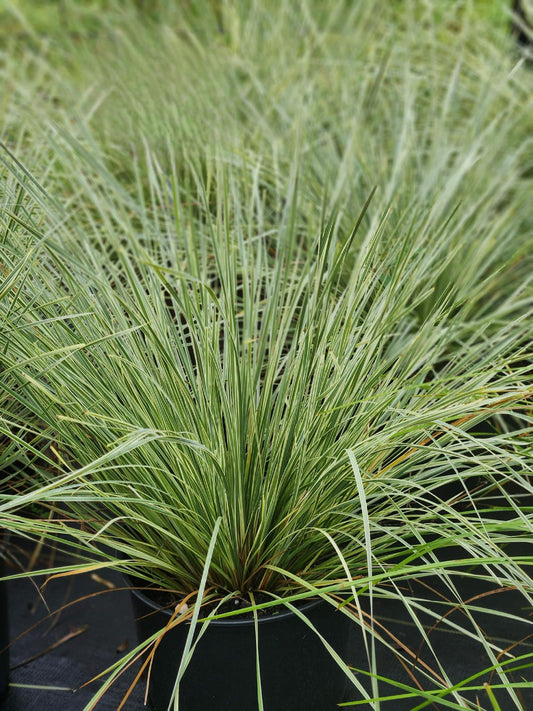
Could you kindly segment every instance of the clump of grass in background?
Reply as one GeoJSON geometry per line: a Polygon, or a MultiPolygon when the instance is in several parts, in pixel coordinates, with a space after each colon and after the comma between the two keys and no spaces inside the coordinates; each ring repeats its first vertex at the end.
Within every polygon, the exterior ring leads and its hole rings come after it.
{"type": "MultiPolygon", "coordinates": [[[[146,141],[164,170],[170,142],[179,172],[191,164],[206,185],[216,179],[205,161],[217,154],[250,175],[260,167],[261,193],[268,194],[263,217],[275,227],[281,216],[293,165],[298,164],[302,213],[295,216],[303,230],[312,233],[319,229],[324,207],[340,215],[342,230],[349,231],[366,196],[377,185],[377,192],[365,218],[365,226],[375,228],[386,210],[392,215],[384,228],[394,242],[398,220],[409,213],[413,232],[426,232],[426,250],[439,226],[449,219],[447,251],[455,255],[438,279],[428,300],[417,308],[420,320],[442,299],[454,298],[465,320],[475,316],[476,309],[491,308],[492,299],[503,300],[531,271],[529,194],[531,190],[531,77],[523,67],[515,66],[502,3],[500,22],[487,22],[487,7],[388,5],[377,12],[373,3],[339,4],[329,9],[322,3],[283,2],[275,14],[267,3],[211,5],[198,17],[193,8],[159,6],[159,22],[150,22],[131,5],[120,15],[110,13],[101,17],[102,32],[70,49],[69,72],[51,63],[38,82],[49,87],[40,109],[61,125],[75,118],[79,140],[86,141],[87,131],[98,139],[93,147],[123,184],[146,183],[147,166],[134,176],[132,158],[143,159],[146,141]]],[[[13,117],[27,113],[39,92],[15,84],[11,109],[13,117]]],[[[54,152],[41,165],[58,164],[54,152]]],[[[76,153],[63,156],[65,163],[76,159],[76,153]]],[[[70,190],[70,180],[63,180],[63,190],[70,190]]],[[[192,176],[179,175],[186,184],[192,176]]]]}

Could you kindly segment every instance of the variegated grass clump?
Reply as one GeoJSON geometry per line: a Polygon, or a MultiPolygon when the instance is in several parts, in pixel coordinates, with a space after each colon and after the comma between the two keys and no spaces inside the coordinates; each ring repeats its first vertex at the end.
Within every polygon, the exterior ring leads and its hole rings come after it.
{"type": "MultiPolygon", "coordinates": [[[[473,558],[475,576],[501,587],[516,586],[530,602],[531,580],[523,561],[506,555],[507,543],[531,537],[530,353],[528,343],[531,295],[522,284],[470,322],[456,317],[462,307],[451,297],[439,299],[422,321],[415,315],[447,265],[448,232],[443,224],[430,247],[401,220],[397,239],[384,249],[387,215],[375,230],[362,227],[370,196],[350,234],[340,229],[338,214],[324,214],[320,231],[303,235],[295,219],[301,199],[296,179],[290,184],[277,230],[263,228],[264,205],[258,178],[248,183],[237,170],[221,159],[208,163],[215,187],[210,191],[200,177],[186,186],[151,162],[149,204],[141,192],[129,196],[109,177],[108,187],[78,211],[61,211],[13,161],[10,166],[22,183],[21,200],[35,203],[35,210],[5,212],[3,249],[16,263],[32,241],[39,257],[20,284],[13,283],[3,300],[3,390],[42,423],[49,448],[42,456],[39,485],[20,496],[3,495],[2,526],[59,540],[74,535],[74,548],[87,560],[98,560],[183,596],[196,594],[199,604],[261,592],[285,600],[320,594],[333,604],[347,598],[346,614],[369,632],[359,609],[358,596],[405,598],[408,614],[416,619],[418,606],[408,602],[402,581],[437,577],[455,599],[454,580],[473,558]],[[29,524],[20,509],[32,501],[44,502],[55,514],[29,524]],[[457,561],[442,560],[438,551],[454,545],[461,551],[457,561]],[[503,420],[505,427],[486,436],[484,422],[503,420]]],[[[451,680],[426,672],[437,693],[459,698],[451,680]]],[[[493,665],[498,652],[482,637],[478,640],[493,665]]],[[[393,642],[370,624],[374,644],[393,642]]],[[[517,697],[509,681],[509,698],[517,697]]]]}
{"type": "MultiPolygon", "coordinates": [[[[12,60],[1,71],[13,75],[4,111],[1,187],[0,286],[1,429],[5,452],[33,459],[32,477],[8,481],[0,496],[0,527],[70,545],[83,560],[72,572],[93,564],[115,567],[203,605],[262,592],[276,601],[319,595],[345,612],[365,636],[373,684],[368,689],[350,671],[355,696],[366,703],[380,694],[374,646],[395,647],[395,640],[371,615],[380,599],[398,599],[418,626],[427,614],[456,630],[445,614],[457,604],[465,575],[500,589],[519,589],[526,609],[531,605],[531,550],[512,556],[509,545],[532,540],[531,335],[531,77],[508,56],[503,36],[489,31],[473,10],[455,11],[375,6],[284,2],[281,13],[269,16],[267,3],[223,5],[223,16],[181,17],[141,28],[133,15],[123,33],[98,36],[107,73],[80,51],[54,81],[54,66],[29,62],[32,83],[12,60]],[[446,591],[437,614],[429,593],[409,590],[415,580],[446,591]],[[46,516],[28,521],[27,506],[46,506],[46,516]],[[73,101],[71,91],[84,84],[84,61],[92,84],[73,101]],[[223,23],[223,31],[209,31],[213,20],[223,23]]],[[[436,698],[443,708],[463,708],[483,682],[458,680],[443,665],[423,632],[429,651],[420,678],[430,691],[398,689],[418,699],[436,698]]],[[[503,702],[520,709],[519,685],[498,648],[475,623],[477,603],[470,601],[460,633],[475,638],[503,688],[503,702]]],[[[417,651],[395,650],[409,665],[417,651]]],[[[122,659],[125,665],[144,645],[122,659]]]]}

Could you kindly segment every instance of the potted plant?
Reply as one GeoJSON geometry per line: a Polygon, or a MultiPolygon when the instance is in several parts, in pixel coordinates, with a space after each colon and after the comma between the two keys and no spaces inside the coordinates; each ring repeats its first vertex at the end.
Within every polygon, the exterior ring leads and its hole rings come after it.
{"type": "MultiPolygon", "coordinates": [[[[275,632],[280,640],[296,635],[317,652],[320,667],[330,658],[332,667],[312,681],[336,683],[321,696],[322,709],[346,697],[373,704],[385,675],[376,664],[378,647],[392,651],[418,675],[406,694],[449,704],[464,703],[474,692],[462,691],[430,654],[418,667],[416,650],[399,643],[378,618],[382,600],[398,600],[429,642],[421,620],[428,613],[451,625],[446,610],[458,606],[458,575],[465,576],[465,561],[475,561],[473,576],[496,589],[514,586],[528,601],[532,583],[521,563],[504,552],[512,539],[531,535],[531,517],[511,498],[505,498],[506,517],[493,517],[483,495],[495,489],[503,493],[510,478],[527,491],[531,449],[514,433],[478,438],[473,427],[496,413],[523,407],[530,393],[531,370],[515,368],[528,326],[525,318],[508,327],[505,317],[516,310],[521,294],[495,305],[493,312],[468,321],[461,320],[461,305],[442,299],[419,324],[411,315],[446,265],[441,259],[444,228],[431,245],[408,229],[393,243],[382,244],[383,229],[361,234],[366,204],[350,234],[339,229],[336,215],[324,219],[320,231],[302,236],[297,185],[291,182],[274,239],[265,227],[261,199],[233,166],[216,159],[208,169],[219,178],[211,195],[209,183],[181,186],[176,176],[150,171],[152,205],[147,211],[144,197],[113,193],[115,182],[86,210],[66,216],[43,199],[47,219],[46,254],[3,315],[9,327],[0,344],[4,370],[15,383],[9,392],[53,433],[54,449],[37,487],[18,499],[0,500],[0,521],[13,531],[25,525],[17,511],[29,500],[45,502],[62,515],[31,522],[34,533],[61,537],[86,559],[71,570],[113,566],[127,574],[151,613],[139,615],[146,637],[112,669],[103,691],[126,666],[144,652],[152,698],[159,709],[186,699],[189,709],[206,702],[193,691],[215,678],[216,707],[236,705],[222,679],[201,660],[203,650],[217,646],[217,664],[242,653],[249,696],[259,708],[277,708],[272,683],[296,688],[304,667],[270,673],[268,630],[292,624],[299,632],[275,632]],[[464,508],[439,495],[439,486],[458,481],[469,494],[464,508]],[[408,581],[422,580],[429,600],[436,579],[441,588],[438,615],[420,591],[409,592],[408,581]],[[242,649],[217,640],[223,631],[247,629],[242,649]],[[447,560],[438,552],[454,544],[464,551],[463,559],[447,560]],[[464,348],[442,366],[450,341],[461,338],[464,348]],[[168,682],[157,669],[175,655],[168,682]],[[471,493],[467,482],[480,479],[483,483],[471,493]],[[346,280],[346,259],[357,249],[346,280]],[[168,652],[174,638],[180,651],[168,652]]],[[[516,692],[496,657],[500,651],[479,632],[474,634],[488,665],[497,668],[510,699],[516,692]]],[[[38,226],[20,218],[11,229],[40,235],[38,226]]],[[[467,603],[468,620],[476,616],[476,603],[467,603]]]]}

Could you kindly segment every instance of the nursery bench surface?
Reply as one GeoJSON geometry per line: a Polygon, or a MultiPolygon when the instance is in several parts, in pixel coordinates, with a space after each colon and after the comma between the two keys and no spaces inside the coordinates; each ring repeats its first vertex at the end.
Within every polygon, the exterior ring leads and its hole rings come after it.
{"type": "MultiPolygon", "coordinates": [[[[81,711],[97,691],[99,681],[83,686],[136,645],[135,625],[128,590],[120,589],[123,584],[121,576],[111,571],[97,571],[96,573],[71,576],[50,581],[40,593],[39,589],[42,579],[21,579],[10,581],[8,587],[11,644],[10,655],[10,692],[1,707],[2,711],[41,711],[45,709],[59,709],[63,711],[81,711]]],[[[116,711],[140,667],[137,663],[134,668],[118,680],[105,695],[96,707],[100,711],[116,711]]],[[[125,706],[126,710],[144,709],[144,685],[141,681],[133,690],[125,706]]]]}
{"type": "MultiPolygon", "coordinates": [[[[38,580],[22,579],[10,581],[8,587],[11,631],[11,685],[7,699],[1,706],[2,711],[41,711],[45,709],[60,709],[64,711],[82,711],[98,687],[98,682],[82,686],[118,659],[137,644],[135,626],[128,590],[124,589],[121,576],[111,571],[90,573],[53,579],[40,592],[38,580]]],[[[437,629],[432,634],[432,641],[439,652],[441,662],[451,678],[459,681],[483,669],[486,661],[475,641],[437,629]]],[[[486,623],[492,637],[499,645],[510,646],[520,640],[524,640],[514,651],[516,655],[533,651],[533,639],[525,639],[530,632],[529,626],[503,616],[487,619],[486,623]]],[[[413,625],[401,613],[400,607],[394,603],[387,603],[381,609],[379,616],[382,622],[390,626],[399,641],[412,644],[413,625]]],[[[96,707],[96,711],[116,711],[139,669],[138,663],[111,687],[96,707]]],[[[144,707],[145,680],[141,680],[135,687],[125,705],[125,711],[141,711],[144,707]]],[[[519,690],[525,709],[533,709],[533,668],[520,672],[527,687],[519,690]]],[[[396,676],[409,683],[397,661],[391,656],[379,660],[387,675],[396,676]]],[[[418,702],[396,700],[381,704],[384,711],[410,711],[418,702]]],[[[518,604],[525,618],[532,612],[522,609],[523,602],[510,591],[505,605],[518,604]]],[[[504,696],[502,711],[516,708],[504,696]]],[[[356,651],[352,664],[362,663],[362,653],[356,651]]],[[[481,708],[491,708],[487,701],[483,698],[481,708]]]]}

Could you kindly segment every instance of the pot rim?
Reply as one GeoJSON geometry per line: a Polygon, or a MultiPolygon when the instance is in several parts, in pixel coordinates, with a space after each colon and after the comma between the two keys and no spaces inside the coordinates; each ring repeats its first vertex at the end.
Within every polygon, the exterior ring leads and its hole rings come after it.
{"type": "MultiPolygon", "coordinates": [[[[163,608],[142,591],[134,588],[134,584],[130,577],[124,574],[125,581],[130,585],[130,594],[138,598],[145,606],[149,607],[152,611],[161,613],[170,618],[173,613],[173,609],[163,608]]],[[[227,626],[236,627],[254,625],[255,623],[254,618],[239,619],[238,614],[230,618],[217,620],[211,620],[208,624],[222,627],[227,626]]],[[[285,611],[258,617],[257,621],[258,625],[272,623],[294,617],[295,613],[291,610],[285,610],[285,611]]],[[[304,613],[317,607],[324,602],[321,598],[314,597],[297,609],[298,611],[304,613]]],[[[190,620],[186,620],[186,624],[190,624],[190,620]]],[[[281,601],[279,605],[284,605],[281,601]]]]}

